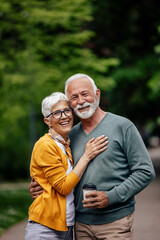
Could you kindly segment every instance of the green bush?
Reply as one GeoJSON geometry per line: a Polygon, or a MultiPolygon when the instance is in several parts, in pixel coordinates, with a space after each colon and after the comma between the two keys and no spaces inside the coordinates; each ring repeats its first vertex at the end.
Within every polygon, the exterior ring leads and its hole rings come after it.
{"type": "Polygon", "coordinates": [[[11,190],[6,190],[0,191],[0,235],[8,228],[18,222],[28,217],[28,209],[32,201],[30,194],[28,189],[13,189],[11,190]]]}

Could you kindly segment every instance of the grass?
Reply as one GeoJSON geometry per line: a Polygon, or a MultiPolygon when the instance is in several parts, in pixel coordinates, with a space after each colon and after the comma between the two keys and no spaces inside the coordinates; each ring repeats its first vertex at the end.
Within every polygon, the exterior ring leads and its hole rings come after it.
{"type": "Polygon", "coordinates": [[[20,183],[22,184],[17,183],[11,184],[12,183],[8,184],[0,184],[0,231],[0,235],[8,228],[22,220],[24,220],[28,215],[28,209],[32,201],[30,194],[28,189],[29,183],[20,183]]]}

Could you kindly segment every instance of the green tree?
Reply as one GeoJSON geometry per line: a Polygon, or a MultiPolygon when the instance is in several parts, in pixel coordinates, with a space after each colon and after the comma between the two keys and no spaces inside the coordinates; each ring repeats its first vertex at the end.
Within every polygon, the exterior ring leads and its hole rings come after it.
{"type": "Polygon", "coordinates": [[[84,72],[89,74],[95,78],[99,87],[111,88],[114,84],[114,80],[107,75],[110,68],[119,65],[119,60],[112,58],[100,58],[96,56],[92,50],[87,47],[87,44],[94,35],[94,31],[89,29],[89,22],[93,20],[92,13],[92,5],[90,1],[84,0],[45,0],[9,1],[1,0],[1,6],[0,19],[1,23],[0,28],[0,37],[1,41],[0,48],[0,83],[1,87],[0,91],[1,101],[0,110],[1,118],[0,129],[1,127],[0,142],[1,159],[0,166],[0,179],[5,178],[10,179],[26,177],[28,168],[28,161],[30,157],[30,150],[37,138],[43,134],[46,129],[42,122],[41,107],[41,102],[44,97],[55,91],[63,91],[65,80],[71,75],[77,72],[84,72]]]}
{"type": "MultiPolygon", "coordinates": [[[[160,136],[160,110],[159,106],[160,98],[160,63],[160,43],[154,47],[154,50],[158,57],[158,62],[157,60],[158,67],[152,75],[150,79],[148,80],[147,84],[150,90],[150,94],[149,95],[150,99],[153,103],[154,118],[151,121],[151,125],[154,131],[154,135],[155,134],[159,136],[160,136]]],[[[158,26],[158,32],[160,36],[160,26],[158,26]]]]}
{"type": "Polygon", "coordinates": [[[90,28],[96,33],[88,45],[99,57],[117,57],[122,61],[118,68],[114,69],[111,73],[112,78],[115,82],[114,86],[107,91],[103,91],[104,104],[112,111],[128,117],[132,120],[136,122],[137,126],[146,125],[160,116],[159,103],[159,57],[153,50],[155,45],[157,45],[156,49],[159,50],[159,36],[157,29],[160,23],[160,15],[159,0],[140,1],[129,1],[125,0],[121,1],[116,1],[106,0],[98,1],[92,0],[94,8],[93,16],[93,20],[90,24],[90,28]]]}

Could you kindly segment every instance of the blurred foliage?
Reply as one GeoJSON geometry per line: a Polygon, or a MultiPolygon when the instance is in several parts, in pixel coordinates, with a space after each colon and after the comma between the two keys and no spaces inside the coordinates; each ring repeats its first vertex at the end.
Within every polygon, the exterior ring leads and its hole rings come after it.
{"type": "Polygon", "coordinates": [[[126,0],[118,1],[104,0],[98,1],[92,0],[94,8],[93,13],[93,20],[89,28],[96,33],[88,45],[98,56],[110,58],[117,57],[120,59],[121,63],[118,68],[114,68],[110,73],[110,75],[114,81],[114,86],[107,91],[103,91],[103,100],[102,104],[104,109],[109,109],[109,110],[124,116],[128,117],[135,122],[138,128],[149,128],[149,131],[153,134],[160,135],[160,127],[159,123],[160,111],[159,105],[160,97],[160,61],[159,57],[160,49],[160,13],[159,2],[158,0],[136,1],[130,1],[126,0]]]}
{"type": "MultiPolygon", "coordinates": [[[[160,71],[159,69],[157,72],[156,70],[154,74],[152,74],[151,78],[148,83],[148,86],[151,90],[150,96],[152,100],[153,99],[157,100],[157,97],[160,101],[160,71]]],[[[158,62],[157,60],[159,68],[160,69],[160,43],[158,44],[154,47],[155,54],[156,53],[158,56],[158,62]]],[[[160,35],[160,26],[158,26],[157,30],[158,28],[159,37],[160,35]]]]}
{"type": "Polygon", "coordinates": [[[31,205],[32,200],[29,193],[28,189],[21,189],[15,190],[17,189],[13,189],[11,190],[6,190],[0,191],[0,223],[1,221],[0,230],[0,235],[8,228],[18,222],[28,217],[28,210],[30,203],[31,205]]]}
{"type": "Polygon", "coordinates": [[[113,79],[109,78],[109,82],[105,81],[110,66],[114,67],[119,64],[119,60],[114,58],[108,59],[104,58],[100,58],[90,49],[86,48],[86,43],[96,34],[88,28],[88,23],[93,20],[92,13],[92,5],[90,1],[84,0],[48,0],[44,1],[40,0],[34,0],[20,1],[16,0],[10,1],[2,0],[0,12],[0,37],[1,41],[0,48],[0,94],[1,98],[0,111],[1,118],[0,127],[0,150],[1,154],[0,169],[0,179],[14,179],[27,177],[29,165],[30,151],[38,137],[42,135],[46,129],[43,123],[43,119],[41,113],[41,102],[44,97],[55,91],[64,91],[64,81],[71,75],[78,72],[84,72],[94,76],[98,86],[112,87],[114,83],[113,79]],[[101,79],[101,83],[97,81],[101,79]]]}
{"type": "Polygon", "coordinates": [[[151,92],[148,83],[150,79],[155,73],[159,66],[159,64],[156,57],[152,54],[153,55],[146,56],[137,60],[135,64],[131,66],[124,66],[113,72],[112,75],[116,82],[114,90],[109,93],[109,98],[112,110],[117,113],[128,117],[134,121],[137,125],[142,126],[153,119],[160,113],[158,113],[159,109],[157,104],[150,99],[151,92]]]}
{"type": "Polygon", "coordinates": [[[15,0],[9,1],[1,0],[0,9],[0,94],[1,101],[0,108],[1,119],[0,124],[0,150],[1,154],[0,169],[0,180],[24,178],[28,176],[30,154],[34,143],[47,130],[41,112],[41,102],[44,97],[55,91],[63,91],[65,80],[74,73],[81,72],[88,74],[93,78],[102,92],[101,107],[106,110],[128,117],[135,122],[138,128],[150,126],[150,131],[160,135],[160,110],[159,106],[160,94],[160,73],[159,69],[160,60],[159,56],[160,50],[160,11],[158,0],[134,1],[123,0],[119,1],[103,0],[99,1],[91,0],[32,0],[22,1],[15,0]]]}

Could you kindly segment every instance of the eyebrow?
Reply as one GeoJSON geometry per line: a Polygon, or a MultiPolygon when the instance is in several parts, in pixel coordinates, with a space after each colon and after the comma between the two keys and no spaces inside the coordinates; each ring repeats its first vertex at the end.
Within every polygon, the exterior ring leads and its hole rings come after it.
{"type": "MultiPolygon", "coordinates": [[[[91,91],[87,90],[82,90],[84,91],[80,92],[80,94],[89,93],[91,91]]],[[[77,96],[79,94],[74,93],[76,94],[71,95],[71,97],[77,96]]]]}

